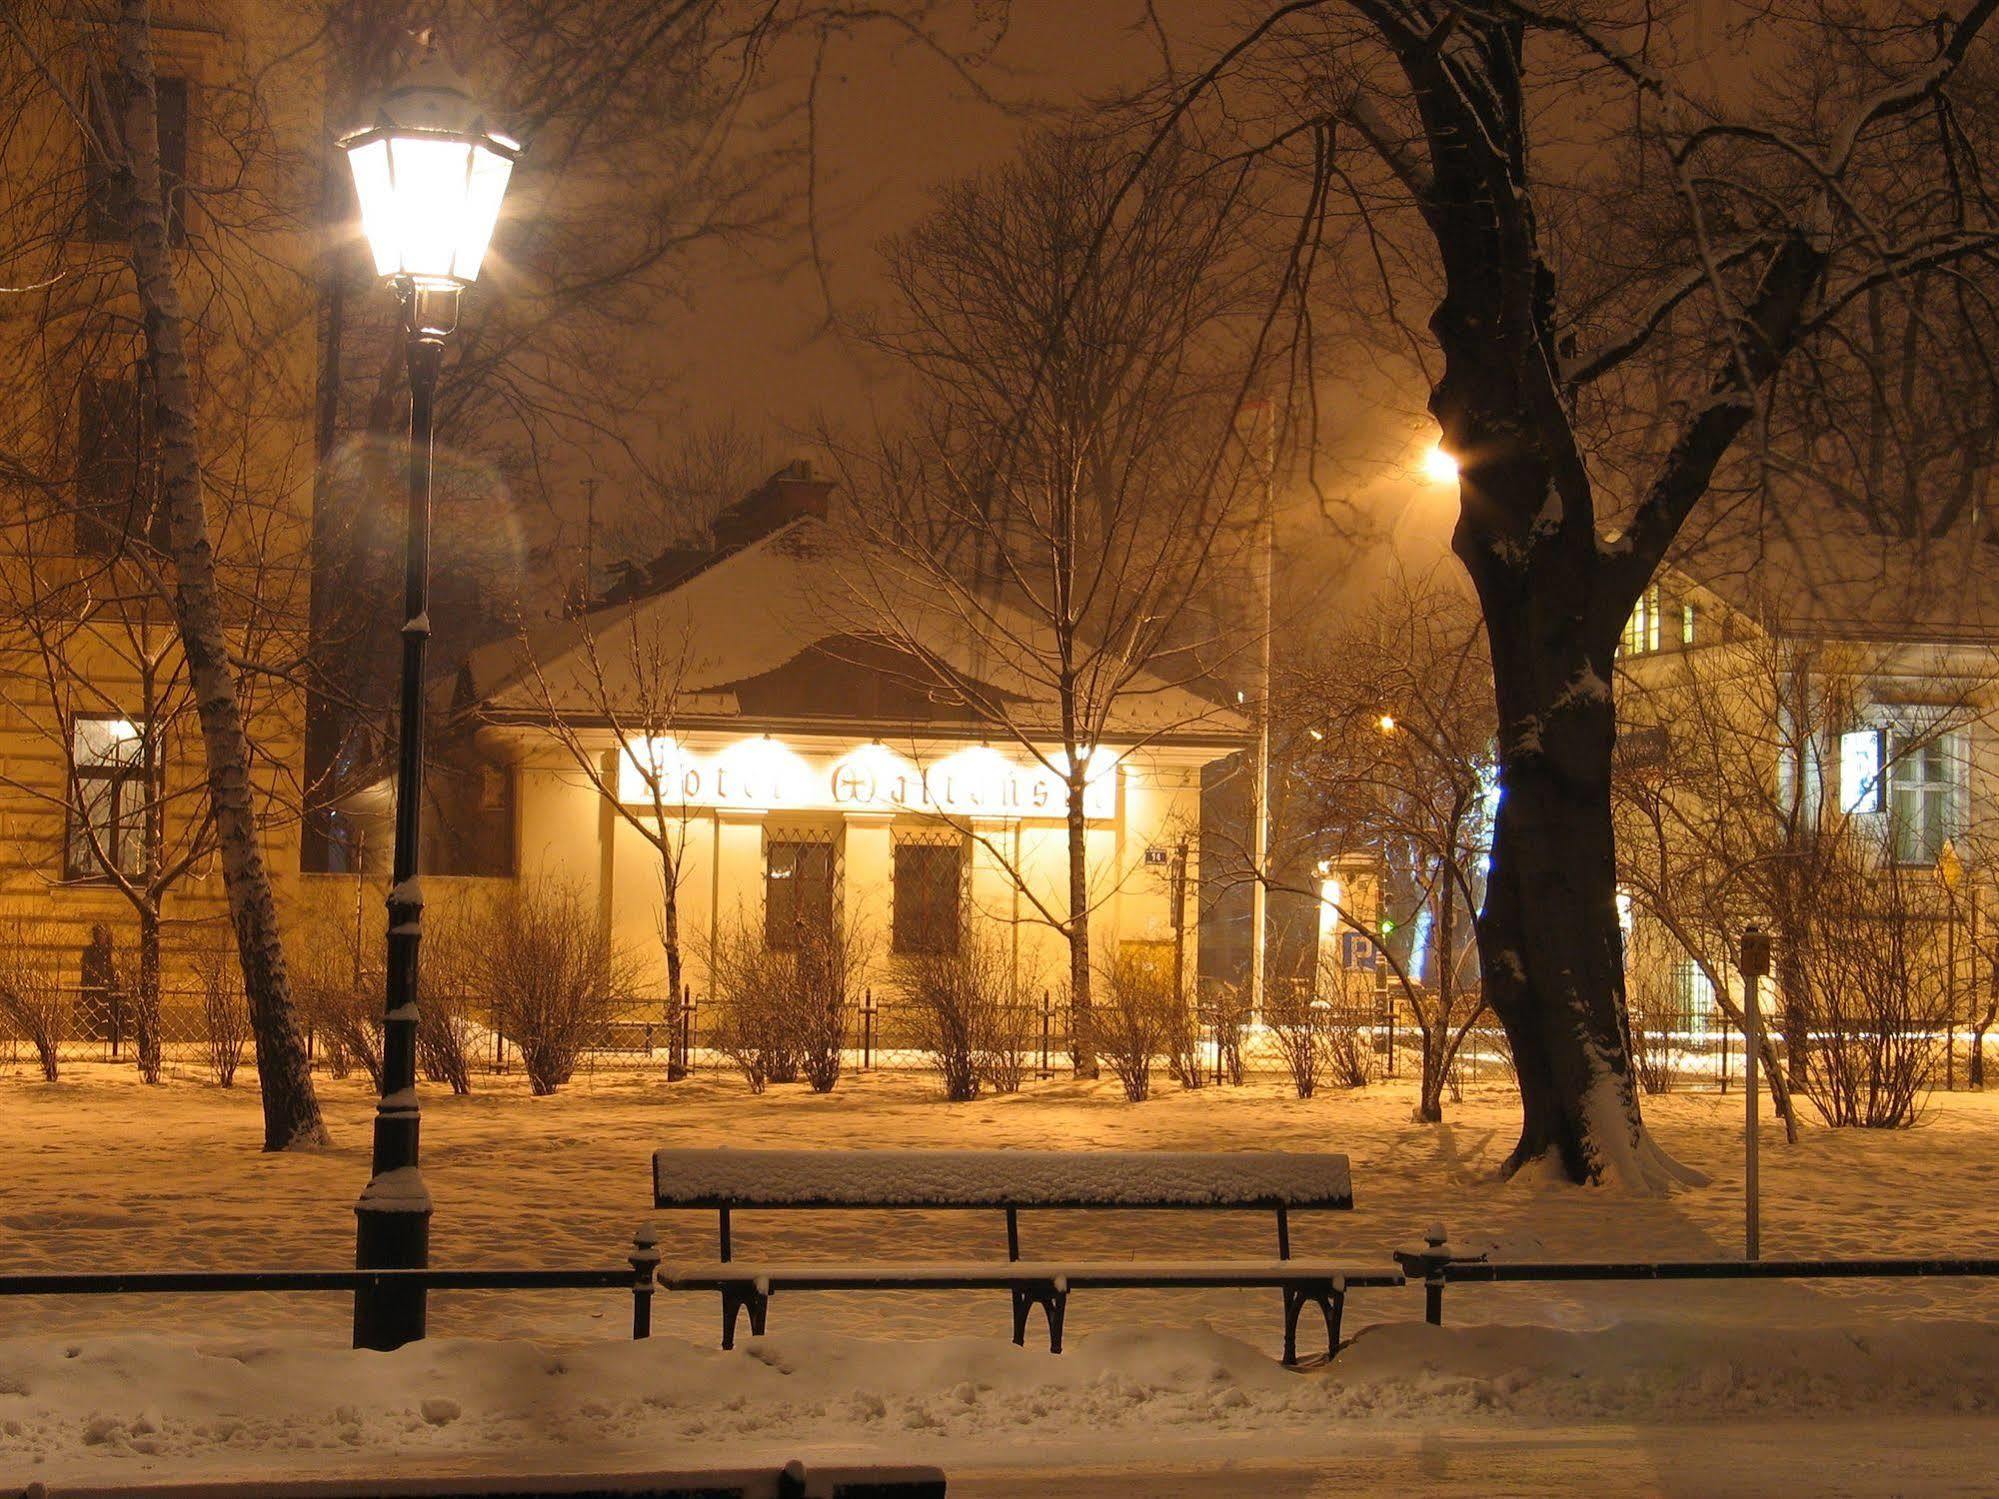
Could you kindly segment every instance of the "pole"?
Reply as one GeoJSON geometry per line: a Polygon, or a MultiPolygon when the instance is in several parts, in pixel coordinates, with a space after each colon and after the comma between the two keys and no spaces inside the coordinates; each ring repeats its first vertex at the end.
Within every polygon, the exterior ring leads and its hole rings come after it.
{"type": "MultiPolygon", "coordinates": [[[[407,333],[406,349],[411,392],[405,549],[405,620],[402,630],[401,686],[392,880],[388,898],[387,968],[381,1091],[374,1123],[371,1179],[357,1203],[357,1269],[426,1268],[432,1204],[419,1167],[420,1120],[415,1075],[419,960],[423,906],[420,882],[421,808],[424,767],[424,661],[429,629],[427,602],[430,536],[433,405],[445,338],[456,325],[457,289],[401,286],[407,333]]],[[[423,1287],[383,1284],[355,1292],[353,1346],[385,1351],[425,1337],[428,1301],[423,1287]]]]}
{"type": "Polygon", "coordinates": [[[1265,435],[1262,518],[1264,534],[1260,557],[1260,601],[1263,617],[1260,637],[1256,759],[1253,789],[1253,883],[1251,893],[1250,1007],[1252,1019],[1260,1019],[1264,1011],[1267,950],[1267,863],[1269,848],[1269,811],[1271,739],[1270,706],[1273,665],[1273,589],[1275,521],[1275,412],[1268,403],[1257,403],[1264,407],[1265,435]]]}
{"type": "Polygon", "coordinates": [[[1760,1258],[1760,1212],[1758,1078],[1761,1026],[1758,991],[1760,979],[1769,972],[1769,936],[1752,925],[1743,932],[1739,967],[1744,979],[1745,1062],[1744,1067],[1745,1123],[1745,1259],[1754,1261],[1760,1258]]]}

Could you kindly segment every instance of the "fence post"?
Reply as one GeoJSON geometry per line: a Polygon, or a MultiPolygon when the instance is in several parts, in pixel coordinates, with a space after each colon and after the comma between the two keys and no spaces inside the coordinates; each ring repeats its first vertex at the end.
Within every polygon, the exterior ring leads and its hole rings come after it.
{"type": "Polygon", "coordinates": [[[1739,966],[1744,981],[1745,1057],[1744,1064],[1745,1132],[1745,1259],[1753,1261],[1760,1257],[1760,1211],[1758,1089],[1758,1054],[1760,1043],[1759,981],[1770,968],[1770,937],[1753,924],[1742,932],[1739,966]]]}
{"type": "Polygon", "coordinates": [[[1443,1224],[1437,1222],[1424,1231],[1425,1248],[1421,1250],[1399,1249],[1393,1253],[1406,1277],[1421,1274],[1425,1292],[1425,1321],[1432,1326],[1442,1326],[1443,1295],[1447,1280],[1447,1268],[1454,1258],[1443,1224]]]}
{"type": "Polygon", "coordinates": [[[876,1009],[871,984],[864,989],[864,996],[861,1010],[863,1023],[862,1030],[862,1054],[861,1071],[865,1072],[871,1068],[872,1060],[874,1020],[876,1009]]]}
{"type": "Polygon", "coordinates": [[[633,1293],[633,1340],[649,1338],[651,1330],[651,1316],[656,1274],[662,1258],[657,1226],[645,1223],[635,1232],[629,1261],[634,1272],[633,1293]]]}
{"type": "Polygon", "coordinates": [[[1052,1076],[1050,1060],[1052,1017],[1052,993],[1048,989],[1044,989],[1039,1060],[1037,1078],[1044,1081],[1052,1076]]]}

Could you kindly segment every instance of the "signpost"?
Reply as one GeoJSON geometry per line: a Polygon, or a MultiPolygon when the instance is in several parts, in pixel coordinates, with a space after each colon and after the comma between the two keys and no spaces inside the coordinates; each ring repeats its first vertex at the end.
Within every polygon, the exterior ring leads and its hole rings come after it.
{"type": "Polygon", "coordinates": [[[1744,1070],[1745,1120],[1745,1259],[1754,1261],[1760,1258],[1759,1231],[1760,1203],[1758,1120],[1758,1071],[1761,1036],[1758,984],[1770,969],[1770,938],[1753,924],[1742,933],[1739,966],[1744,982],[1745,1061],[1744,1070]]]}

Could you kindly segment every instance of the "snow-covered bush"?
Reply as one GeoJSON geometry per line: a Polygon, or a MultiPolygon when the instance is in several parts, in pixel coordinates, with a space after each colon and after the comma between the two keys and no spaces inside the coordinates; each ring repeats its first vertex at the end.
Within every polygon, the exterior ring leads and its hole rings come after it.
{"type": "Polygon", "coordinates": [[[417,1062],[427,1082],[449,1085],[453,1095],[464,1096],[472,1091],[472,1056],[479,1028],[474,1021],[469,996],[477,990],[471,935],[461,913],[454,912],[438,916],[426,915],[418,1015],[417,1062]]]}
{"type": "Polygon", "coordinates": [[[207,1067],[212,1080],[220,1087],[230,1088],[252,1034],[239,961],[233,948],[213,945],[197,950],[193,964],[201,994],[207,1067]]]}
{"type": "Polygon", "coordinates": [[[1248,1019],[1248,1009],[1235,985],[1216,982],[1203,986],[1197,1010],[1198,1021],[1212,1034],[1217,1055],[1216,1065],[1220,1076],[1233,1086],[1242,1087],[1244,1080],[1243,1036],[1248,1019]]]}
{"type": "Polygon", "coordinates": [[[849,1010],[872,951],[865,932],[853,923],[821,930],[803,928],[787,948],[770,947],[762,926],[738,919],[716,935],[706,954],[719,1014],[710,1042],[736,1064],[755,1093],[769,1084],[804,1080],[818,1093],[835,1087],[843,1064],[849,1010]]]}
{"type": "Polygon", "coordinates": [[[1150,953],[1123,948],[1101,964],[1099,997],[1092,1012],[1098,1056],[1115,1072],[1130,1102],[1143,1102],[1149,1095],[1152,1069],[1156,1059],[1182,1053],[1182,1033],[1192,1028],[1192,1012],[1185,996],[1174,987],[1169,971],[1150,953]]]}
{"type": "Polygon", "coordinates": [[[519,1048],[532,1093],[545,1097],[570,1080],[584,1051],[600,1044],[615,1014],[635,987],[636,968],[621,947],[604,931],[592,903],[577,885],[550,877],[513,882],[462,916],[468,975],[489,1004],[496,1028],[519,1048]]]}
{"type": "Polygon", "coordinates": [[[0,942],[0,1017],[4,1017],[10,1028],[33,1046],[45,1081],[56,1082],[59,1071],[59,1048],[68,1024],[69,1000],[54,970],[41,958],[47,947],[46,935],[37,927],[16,920],[0,942]]]}
{"type": "Polygon", "coordinates": [[[1944,931],[1936,909],[1942,898],[1928,872],[1904,870],[1890,863],[1876,871],[1853,865],[1822,881],[1817,901],[1783,966],[1797,993],[1787,994],[1784,1014],[1797,1016],[1809,1041],[1800,1060],[1805,1091],[1829,1125],[1895,1129],[1916,1123],[1938,1066],[1950,1016],[1944,931]]]}
{"type": "Polygon", "coordinates": [[[985,1085],[1004,1093],[1018,1090],[1022,1073],[1025,1037],[1017,1007],[1012,1002],[1010,974],[1003,954],[989,944],[969,939],[958,954],[927,956],[913,960],[899,975],[900,995],[910,1017],[910,1038],[916,1047],[928,1054],[941,1075],[946,1099],[959,1103],[975,1098],[985,1085]]]}

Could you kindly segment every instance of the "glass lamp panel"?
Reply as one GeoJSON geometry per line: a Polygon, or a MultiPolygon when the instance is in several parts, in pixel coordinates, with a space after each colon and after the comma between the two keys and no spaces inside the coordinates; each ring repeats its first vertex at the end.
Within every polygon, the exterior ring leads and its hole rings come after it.
{"type": "Polygon", "coordinates": [[[513,165],[511,160],[481,144],[471,148],[470,162],[457,238],[456,275],[467,283],[477,278],[494,231],[513,165]]]}
{"type": "Polygon", "coordinates": [[[468,158],[473,148],[462,140],[402,136],[391,139],[395,233],[398,249],[397,272],[421,280],[448,281],[454,278],[460,232],[465,216],[468,158]]]}
{"type": "Polygon", "coordinates": [[[389,141],[376,138],[345,152],[354,178],[364,233],[368,239],[378,275],[385,276],[395,274],[399,268],[400,237],[397,231],[394,198],[395,191],[390,169],[389,141]]]}

